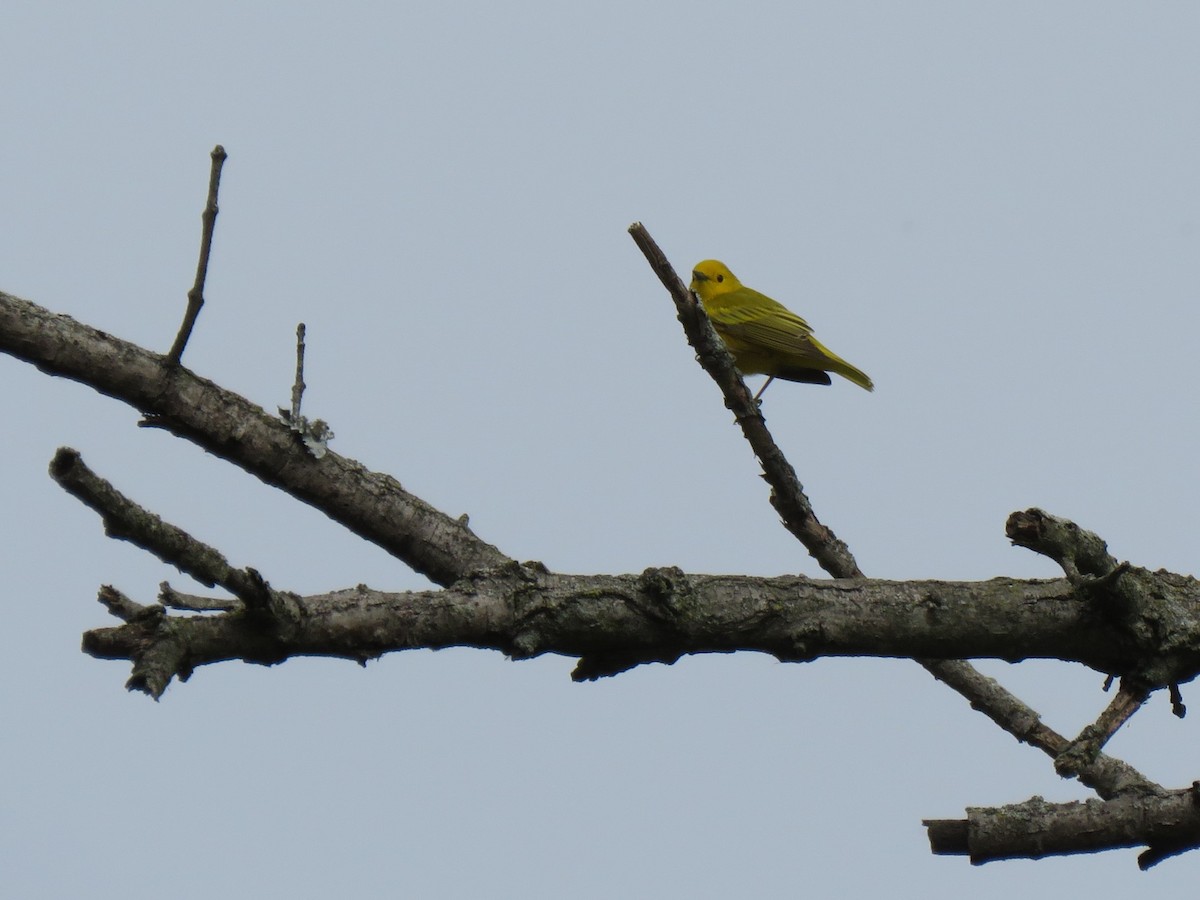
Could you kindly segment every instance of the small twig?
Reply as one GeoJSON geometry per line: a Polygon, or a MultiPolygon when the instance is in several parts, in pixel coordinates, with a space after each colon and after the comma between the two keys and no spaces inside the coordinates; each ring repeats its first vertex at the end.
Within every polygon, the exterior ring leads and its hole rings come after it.
{"type": "Polygon", "coordinates": [[[1123,678],[1116,695],[1095,722],[1085,727],[1080,733],[1055,759],[1055,767],[1059,774],[1065,777],[1074,776],[1094,762],[1103,747],[1122,726],[1147,700],[1150,691],[1123,678]]]}
{"type": "Polygon", "coordinates": [[[1172,683],[1169,687],[1169,695],[1173,714],[1177,717],[1183,719],[1186,715],[1186,707],[1184,703],[1181,691],[1177,683],[1172,683]]]}
{"type": "Polygon", "coordinates": [[[300,421],[300,413],[303,394],[306,386],[303,379],[306,325],[302,322],[297,325],[296,335],[297,340],[295,377],[292,392],[292,420],[296,422],[300,421]]]}
{"type": "Polygon", "coordinates": [[[1145,871],[1172,857],[1200,848],[1200,837],[1194,837],[1190,839],[1182,839],[1174,841],[1163,841],[1157,842],[1141,853],[1137,859],[1139,869],[1145,871]]]}
{"type": "Polygon", "coordinates": [[[158,599],[162,606],[181,611],[192,612],[232,612],[243,608],[243,603],[235,598],[221,598],[182,593],[173,588],[167,581],[160,582],[160,587],[158,599]]]}
{"type": "Polygon", "coordinates": [[[105,585],[100,588],[97,598],[111,614],[125,622],[133,622],[156,612],[161,612],[161,608],[142,605],[134,601],[126,595],[112,586],[105,585]]]}
{"type": "Polygon", "coordinates": [[[324,420],[318,419],[310,420],[301,413],[302,398],[306,386],[304,380],[304,366],[306,326],[299,322],[297,329],[296,369],[292,391],[292,403],[290,411],[283,408],[278,409],[280,415],[294,433],[300,437],[306,449],[317,459],[322,459],[328,451],[328,444],[335,436],[332,430],[324,420]]]}
{"type": "Polygon", "coordinates": [[[211,153],[210,180],[206,205],[202,215],[202,235],[195,282],[187,297],[187,306],[183,322],[167,357],[167,365],[172,366],[178,365],[204,301],[203,294],[218,209],[217,203],[221,171],[227,155],[223,147],[218,144],[211,153]]]}

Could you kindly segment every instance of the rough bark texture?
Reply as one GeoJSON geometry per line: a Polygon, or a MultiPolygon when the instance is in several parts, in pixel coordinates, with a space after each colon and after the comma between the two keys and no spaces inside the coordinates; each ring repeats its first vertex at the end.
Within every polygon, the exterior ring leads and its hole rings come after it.
{"type": "Polygon", "coordinates": [[[1100,748],[1154,689],[1176,688],[1200,672],[1200,587],[1193,578],[1116,563],[1099,537],[1037,509],[1012,514],[1006,530],[1013,541],[1058,561],[1067,577],[1053,580],[927,581],[900,582],[866,579],[845,544],[816,519],[793,469],[774,443],[730,359],[668,265],[659,274],[676,298],[680,317],[759,459],[783,522],[836,580],[689,574],[668,566],[625,575],[553,574],[537,563],[519,564],[456,521],[403,490],[396,480],[329,451],[318,459],[285,421],[154,353],[0,292],[0,351],[129,403],[146,414],[147,423],[186,438],[322,511],[442,585],[441,590],[392,594],[359,587],[305,598],[273,586],[253,568],[235,569],[222,554],[143,508],[86,467],[78,453],[64,448],[50,466],[55,480],[101,515],[110,536],[133,542],[202,582],[228,590],[230,597],[188,597],[163,584],[157,603],[141,604],[108,586],[99,599],[122,624],[85,633],[83,648],[93,656],[131,660],[130,687],[159,698],[174,679],[186,680],[198,666],[233,659],[272,665],[298,655],[325,655],[363,661],[397,649],[466,646],[494,649],[519,659],[552,652],[578,658],[575,679],[603,678],[647,662],[671,663],[684,654],[754,650],[797,663],[828,656],[912,657],[1013,736],[1052,755],[1060,772],[1093,787],[1107,803],[1068,809],[1033,801],[1000,810],[969,810],[968,819],[927,823],[935,852],[968,853],[974,861],[1149,844],[1143,866],[1189,848],[1198,840],[1192,791],[1167,792],[1100,748]],[[1034,711],[963,661],[962,657],[1053,658],[1080,663],[1121,678],[1121,691],[1099,720],[1072,741],[1043,724],[1034,711]]]}
{"type": "MultiPolygon", "coordinates": [[[[933,853],[947,855],[969,855],[973,864],[1011,858],[1042,858],[1047,856],[1091,852],[1119,847],[1163,845],[1170,852],[1188,841],[1200,840],[1200,803],[1195,788],[1154,795],[1131,795],[1108,801],[1095,800],[1053,805],[1039,797],[1000,808],[969,808],[967,820],[927,820],[933,853]]],[[[1158,860],[1160,854],[1143,855],[1142,866],[1158,860]]]]}
{"type": "Polygon", "coordinates": [[[7,294],[0,293],[0,351],[31,363],[44,372],[77,380],[141,410],[150,424],[187,439],[304,502],[317,507],[355,533],[386,550],[438,584],[448,584],[464,574],[502,564],[508,558],[458,522],[408,492],[391,476],[369,471],[359,463],[330,452],[318,460],[305,450],[302,442],[285,423],[249,401],[179,366],[168,365],[165,357],[7,294]]]}
{"type": "MultiPolygon", "coordinates": [[[[1137,666],[1141,658],[1120,627],[1108,626],[1066,581],[1022,581],[1000,578],[984,582],[890,581],[865,579],[828,581],[789,576],[771,578],[689,574],[669,568],[624,575],[571,575],[550,573],[534,565],[511,564],[460,580],[447,589],[431,592],[390,593],[363,588],[307,597],[290,596],[272,626],[273,662],[294,655],[326,655],[360,659],[407,648],[465,646],[498,650],[517,659],[552,653],[580,658],[579,677],[599,677],[643,662],[672,661],[686,654],[749,650],[767,653],[783,661],[802,662],[825,656],[932,657],[1054,658],[1082,663],[1103,672],[1122,672],[1137,666]]],[[[229,658],[261,657],[262,626],[236,613],[220,617],[171,617],[170,639],[190,644],[193,627],[198,637],[187,655],[192,667],[229,658]]],[[[89,632],[84,648],[98,655],[123,658],[152,638],[143,623],[89,632]]],[[[1200,653],[1192,652],[1191,666],[1200,666],[1200,653]]]]}

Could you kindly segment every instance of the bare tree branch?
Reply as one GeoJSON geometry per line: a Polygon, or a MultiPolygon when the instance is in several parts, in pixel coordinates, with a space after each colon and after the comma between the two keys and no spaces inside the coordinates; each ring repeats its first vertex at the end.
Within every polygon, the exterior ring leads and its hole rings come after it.
{"type": "Polygon", "coordinates": [[[217,145],[210,154],[212,162],[206,206],[202,214],[202,230],[201,243],[194,285],[187,295],[188,301],[183,322],[167,357],[167,364],[173,366],[178,365],[204,302],[203,294],[218,209],[217,203],[221,172],[227,155],[222,145],[217,145]]]}
{"type": "Polygon", "coordinates": [[[1194,788],[1153,795],[1125,795],[1109,801],[1091,800],[1081,803],[1051,804],[1036,796],[1025,803],[996,808],[970,808],[967,820],[926,820],[933,853],[941,855],[969,855],[973,865],[1001,859],[1025,858],[1029,859],[1147,845],[1164,849],[1145,854],[1139,862],[1143,868],[1188,846],[1196,846],[1200,839],[1200,805],[1194,788]]]}
{"type": "Polygon", "coordinates": [[[180,367],[166,366],[164,357],[0,291],[0,351],[36,365],[41,371],[84,383],[153,417],[155,423],[318,509],[359,536],[371,541],[439,584],[448,584],[469,573],[509,563],[508,557],[475,535],[464,523],[447,516],[408,492],[393,478],[330,451],[317,461],[287,425],[242,397],[180,367]]]}
{"type": "Polygon", "coordinates": [[[1024,511],[1012,513],[1006,523],[1006,534],[1015,545],[1024,547],[1054,560],[1064,571],[1068,578],[1087,576],[1098,578],[1108,575],[1118,567],[1117,560],[1108,553],[1106,543],[1094,533],[1081,529],[1073,522],[1047,513],[1039,509],[1033,508],[1024,511]]]}
{"type": "Polygon", "coordinates": [[[235,598],[213,597],[182,593],[171,586],[168,582],[164,581],[159,586],[158,602],[165,608],[188,612],[233,612],[243,608],[241,601],[235,598]]]}
{"type": "Polygon", "coordinates": [[[297,324],[296,337],[297,344],[296,355],[296,367],[292,393],[291,417],[294,421],[300,419],[303,394],[306,387],[304,380],[304,364],[306,327],[303,322],[297,324]]]}
{"type": "Polygon", "coordinates": [[[306,385],[304,381],[304,365],[306,325],[299,323],[296,332],[296,367],[291,396],[292,400],[290,409],[279,408],[279,412],[282,418],[299,437],[315,458],[320,459],[328,452],[328,443],[334,436],[327,423],[319,419],[311,421],[301,413],[302,398],[306,385]]]}
{"type": "Polygon", "coordinates": [[[158,616],[162,615],[162,609],[137,603],[113,587],[105,585],[101,588],[98,595],[99,602],[106,607],[111,614],[125,622],[131,622],[145,616],[158,616]]]}
{"type": "MultiPolygon", "coordinates": [[[[971,702],[972,707],[992,719],[997,725],[1020,741],[1041,750],[1053,759],[1057,759],[1069,746],[1069,740],[1043,723],[1038,714],[992,679],[981,674],[977,669],[958,660],[946,660],[939,662],[924,661],[923,665],[936,678],[943,681],[971,702]]],[[[1075,773],[1080,782],[1096,791],[1101,798],[1110,799],[1127,792],[1154,793],[1164,790],[1124,761],[1099,753],[1090,762],[1084,761],[1075,773]]]]}
{"type": "Polygon", "coordinates": [[[249,607],[261,607],[267,603],[262,580],[253,569],[243,570],[233,568],[221,553],[130,500],[105,480],[96,475],[83,461],[78,452],[69,448],[59,448],[50,466],[50,474],[59,485],[101,515],[106,534],[112,538],[131,542],[207,586],[221,586],[239,598],[249,607]]]}
{"type": "Polygon", "coordinates": [[[1149,691],[1132,679],[1123,679],[1117,695],[1096,721],[1086,727],[1060,754],[1055,761],[1055,766],[1060,775],[1069,776],[1073,775],[1092,762],[1115,733],[1148,699],[1149,691]]]}
{"type": "MultiPolygon", "coordinates": [[[[674,660],[685,654],[756,650],[793,663],[828,656],[908,657],[967,647],[978,655],[1019,658],[1045,655],[1092,663],[1098,646],[1119,653],[1119,635],[1083,625],[1086,614],[1071,598],[1067,582],[1023,582],[1000,579],[984,582],[832,582],[795,576],[767,578],[686,574],[676,569],[650,569],[640,574],[576,576],[550,573],[536,565],[513,565],[466,579],[436,592],[389,593],[360,588],[300,598],[287,594],[269,661],[300,655],[339,656],[355,660],[415,647],[467,646],[498,650],[518,659],[553,653],[580,658],[576,679],[590,678],[613,657],[631,664],[674,660]],[[931,617],[925,603],[942,611],[931,617]]],[[[238,613],[162,618],[170,640],[185,644],[190,667],[238,657],[254,661],[262,656],[262,628],[238,613]]],[[[106,658],[130,658],[164,636],[125,626],[88,632],[85,649],[106,658]]]]}
{"type": "MultiPolygon", "coordinates": [[[[640,574],[579,576],[550,573],[538,564],[513,564],[471,576],[438,593],[385,594],[364,588],[308,598],[271,590],[255,618],[240,614],[152,619],[141,616],[126,626],[89,632],[84,649],[103,657],[140,659],[160,640],[185,649],[168,655],[188,668],[225,659],[278,662],[290,656],[316,654],[360,659],[412,647],[469,646],[499,650],[516,659],[552,653],[578,657],[575,679],[590,679],[649,662],[672,662],[685,654],[757,650],[794,663],[829,656],[935,657],[961,654],[1015,660],[1038,657],[1076,661],[1103,671],[1137,667],[1144,657],[1121,623],[1100,618],[1067,581],[995,579],[983,582],[814,580],[799,576],[760,578],[685,574],[677,569],[650,569],[640,574]]],[[[1109,774],[1106,790],[1155,788],[1126,770],[1109,774]]],[[[1148,595],[1178,589],[1161,581],[1170,574],[1138,571],[1148,595]]],[[[1189,604],[1200,611],[1200,590],[1187,598],[1174,593],[1166,602],[1189,604]]],[[[1200,640],[1191,651],[1189,677],[1200,671],[1200,640]]],[[[1020,718],[1021,736],[1039,735],[1036,723],[1020,718]]],[[[152,683],[165,686],[171,673],[159,673],[152,683]]]]}

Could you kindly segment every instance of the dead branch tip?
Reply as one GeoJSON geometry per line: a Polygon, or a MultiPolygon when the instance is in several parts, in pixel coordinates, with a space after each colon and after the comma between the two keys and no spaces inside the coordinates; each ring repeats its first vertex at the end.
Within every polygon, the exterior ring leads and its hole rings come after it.
{"type": "Polygon", "coordinates": [[[187,294],[187,305],[183,321],[166,359],[167,366],[180,365],[181,358],[204,302],[203,295],[218,210],[218,197],[221,172],[228,155],[222,145],[217,144],[211,153],[210,179],[206,204],[202,216],[202,232],[199,256],[194,284],[187,294]]]}

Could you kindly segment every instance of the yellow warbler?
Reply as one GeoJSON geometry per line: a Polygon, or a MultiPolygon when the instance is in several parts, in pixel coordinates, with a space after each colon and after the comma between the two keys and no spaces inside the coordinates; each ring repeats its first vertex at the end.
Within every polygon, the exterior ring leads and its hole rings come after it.
{"type": "Polygon", "coordinates": [[[769,378],[755,397],[756,401],[775,378],[791,381],[827,385],[832,382],[827,372],[834,372],[871,392],[874,384],[866,374],[827,349],[812,335],[812,330],[805,320],[774,300],[742,284],[722,262],[706,259],[695,266],[690,288],[699,297],[714,328],[731,352],[742,374],[767,374],[769,378]]]}

